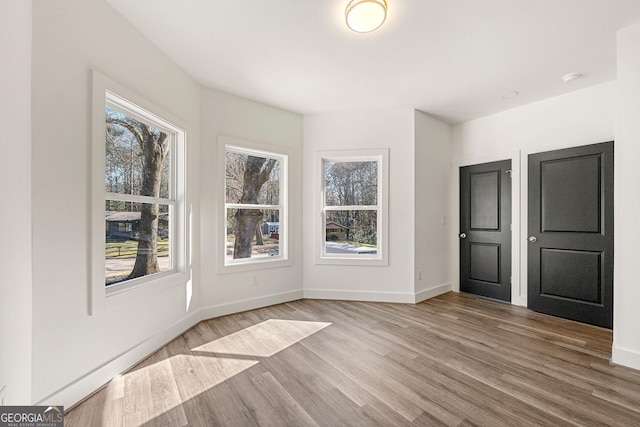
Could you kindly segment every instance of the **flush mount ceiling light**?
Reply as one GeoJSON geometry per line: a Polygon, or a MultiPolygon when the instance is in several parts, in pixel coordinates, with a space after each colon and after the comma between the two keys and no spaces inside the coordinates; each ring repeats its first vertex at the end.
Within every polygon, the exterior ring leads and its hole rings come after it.
{"type": "Polygon", "coordinates": [[[387,4],[385,0],[351,0],[347,6],[345,13],[347,26],[352,30],[356,32],[363,33],[370,32],[380,27],[386,18],[387,8],[387,4]]]}

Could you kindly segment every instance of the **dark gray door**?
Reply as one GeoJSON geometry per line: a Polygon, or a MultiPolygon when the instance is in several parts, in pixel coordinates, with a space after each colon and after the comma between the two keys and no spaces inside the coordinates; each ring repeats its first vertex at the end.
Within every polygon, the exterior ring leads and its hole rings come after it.
{"type": "Polygon", "coordinates": [[[613,318],[613,142],[597,144],[529,155],[528,209],[529,213],[528,274],[528,307],[536,311],[600,326],[612,328],[613,318]]]}
{"type": "Polygon", "coordinates": [[[510,302],[511,296],[511,160],[507,160],[459,168],[460,169],[460,290],[487,297],[510,302]]]}

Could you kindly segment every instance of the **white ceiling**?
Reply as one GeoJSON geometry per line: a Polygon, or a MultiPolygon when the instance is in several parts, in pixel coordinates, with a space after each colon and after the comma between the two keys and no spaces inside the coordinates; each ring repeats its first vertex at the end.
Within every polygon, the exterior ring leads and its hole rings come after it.
{"type": "Polygon", "coordinates": [[[349,31],[344,22],[344,11],[349,0],[106,0],[187,72],[203,85],[303,114],[388,108],[416,108],[454,124],[614,79],[616,75],[616,30],[640,21],[640,0],[388,0],[388,17],[384,25],[374,33],[360,34],[349,31]],[[559,77],[569,72],[581,72],[585,77],[564,84],[559,77]],[[509,100],[501,96],[516,90],[521,94],[509,100]]]}

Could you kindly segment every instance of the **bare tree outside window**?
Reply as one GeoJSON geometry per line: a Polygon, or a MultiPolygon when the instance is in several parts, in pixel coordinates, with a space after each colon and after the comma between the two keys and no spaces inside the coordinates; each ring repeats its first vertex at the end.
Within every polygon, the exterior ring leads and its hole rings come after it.
{"type": "Polygon", "coordinates": [[[314,179],[317,190],[316,206],[319,210],[319,214],[314,221],[316,232],[316,241],[314,262],[318,264],[337,265],[388,265],[388,227],[389,149],[357,149],[355,150],[334,150],[320,151],[316,153],[316,174],[314,179]]]}
{"type": "Polygon", "coordinates": [[[280,238],[281,202],[280,198],[281,176],[281,160],[279,156],[254,153],[250,150],[227,148],[225,152],[225,187],[226,225],[227,234],[226,247],[227,256],[233,260],[238,260],[280,255],[280,238]]]}
{"type": "Polygon", "coordinates": [[[372,254],[377,246],[378,165],[378,161],[323,161],[324,172],[326,217],[326,240],[333,242],[342,242],[353,246],[364,247],[370,246],[372,250],[366,253],[372,254]]]}
{"type": "Polygon", "coordinates": [[[169,204],[148,203],[138,196],[156,199],[170,199],[170,165],[171,141],[167,133],[107,106],[105,111],[106,115],[105,149],[106,154],[105,175],[105,187],[107,194],[105,206],[106,236],[106,284],[108,285],[157,273],[169,269],[169,204]],[[124,196],[109,198],[109,193],[124,196]]]}

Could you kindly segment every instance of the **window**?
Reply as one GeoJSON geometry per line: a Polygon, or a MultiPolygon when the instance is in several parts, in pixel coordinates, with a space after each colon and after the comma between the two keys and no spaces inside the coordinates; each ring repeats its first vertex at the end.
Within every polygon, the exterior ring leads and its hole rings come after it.
{"type": "Polygon", "coordinates": [[[317,158],[319,186],[321,190],[320,201],[321,220],[317,227],[318,242],[315,262],[327,264],[350,264],[387,265],[387,226],[388,150],[350,150],[345,151],[319,152],[317,158]]]}
{"type": "Polygon", "coordinates": [[[93,221],[95,233],[93,238],[92,309],[100,307],[105,299],[149,285],[154,288],[185,282],[186,239],[185,224],[186,188],[184,167],[186,135],[182,129],[160,117],[167,117],[166,113],[158,113],[158,109],[102,76],[94,72],[93,139],[93,221]]]}
{"type": "Polygon", "coordinates": [[[224,238],[222,251],[224,267],[239,267],[253,265],[263,266],[288,260],[287,251],[288,245],[287,208],[287,167],[288,155],[249,147],[247,142],[221,137],[220,141],[224,151],[224,199],[223,234],[224,238]]]}

